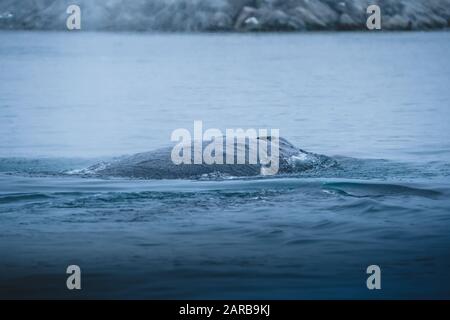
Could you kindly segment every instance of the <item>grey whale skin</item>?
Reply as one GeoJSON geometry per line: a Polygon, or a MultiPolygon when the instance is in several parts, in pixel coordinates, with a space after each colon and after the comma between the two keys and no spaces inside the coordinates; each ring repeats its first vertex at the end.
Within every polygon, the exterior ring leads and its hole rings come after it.
{"type": "MultiPolygon", "coordinates": [[[[263,166],[260,162],[259,156],[256,164],[250,164],[248,160],[248,151],[253,145],[247,138],[245,143],[234,143],[235,151],[235,163],[236,163],[236,150],[243,149],[246,151],[246,155],[245,164],[209,164],[204,163],[200,164],[173,164],[171,157],[172,147],[161,148],[156,150],[142,153],[138,153],[109,163],[99,163],[86,169],[88,173],[104,177],[123,177],[145,179],[183,179],[207,177],[222,177],[230,176],[234,177],[255,176],[261,175],[261,170],[263,166]]],[[[277,174],[286,174],[300,172],[321,167],[327,167],[337,164],[334,160],[326,156],[307,152],[296,147],[283,138],[279,138],[279,169],[277,174]]],[[[271,137],[264,137],[268,140],[267,145],[271,146],[271,137]]],[[[208,142],[203,142],[203,148],[210,143],[208,142]]],[[[191,155],[193,155],[193,147],[191,147],[191,155]]]]}

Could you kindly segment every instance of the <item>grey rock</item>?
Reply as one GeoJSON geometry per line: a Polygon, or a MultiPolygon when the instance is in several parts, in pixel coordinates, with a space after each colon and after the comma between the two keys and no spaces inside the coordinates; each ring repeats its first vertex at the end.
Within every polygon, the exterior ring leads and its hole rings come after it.
{"type": "Polygon", "coordinates": [[[382,24],[385,29],[392,30],[409,30],[412,28],[412,24],[410,19],[406,17],[404,17],[398,14],[395,15],[391,17],[387,17],[382,20],[382,24]]]}
{"type": "MultiPolygon", "coordinates": [[[[382,30],[423,30],[448,28],[450,24],[450,0],[287,0],[135,0],[131,1],[121,0],[77,0],[76,3],[82,8],[82,29],[87,31],[91,30],[150,31],[186,31],[190,32],[213,31],[292,31],[315,30],[366,30],[365,24],[367,17],[366,9],[369,4],[379,4],[382,12],[382,30]]],[[[0,0],[0,29],[64,30],[67,16],[66,11],[67,6],[75,2],[68,0],[0,0]]]]}
{"type": "Polygon", "coordinates": [[[351,30],[356,29],[362,24],[360,23],[359,23],[347,13],[342,13],[339,19],[338,26],[338,28],[342,30],[351,30]]]}

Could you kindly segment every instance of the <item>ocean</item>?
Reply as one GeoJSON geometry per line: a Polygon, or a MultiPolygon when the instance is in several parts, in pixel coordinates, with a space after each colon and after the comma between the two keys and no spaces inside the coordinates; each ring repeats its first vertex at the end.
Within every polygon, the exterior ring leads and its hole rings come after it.
{"type": "Polygon", "coordinates": [[[343,32],[240,34],[216,33],[197,34],[1,31],[0,36],[0,298],[297,299],[355,299],[450,298],[450,61],[450,32],[343,32]],[[99,162],[171,145],[170,134],[177,128],[193,129],[194,120],[201,120],[206,128],[277,128],[282,136],[299,148],[332,157],[339,165],[282,176],[160,180],[92,177],[72,174],[99,162]],[[66,289],[66,267],[75,264],[81,267],[82,291],[66,289]],[[377,264],[381,270],[381,290],[368,290],[366,268],[377,264]]]}

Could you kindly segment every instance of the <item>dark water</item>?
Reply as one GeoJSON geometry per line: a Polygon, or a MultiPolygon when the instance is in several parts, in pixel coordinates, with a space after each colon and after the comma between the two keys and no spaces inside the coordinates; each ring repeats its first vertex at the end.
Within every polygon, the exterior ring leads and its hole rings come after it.
{"type": "Polygon", "coordinates": [[[175,35],[13,32],[0,34],[0,297],[217,298],[450,298],[450,128],[450,62],[450,34],[446,33],[256,35],[175,35]],[[230,128],[279,128],[282,135],[303,149],[332,156],[339,166],[278,177],[205,180],[138,180],[83,177],[67,173],[119,155],[150,150],[170,143],[170,133],[180,126],[192,130],[193,120],[203,120],[207,127],[230,128]],[[65,288],[67,265],[76,264],[82,268],[82,290],[76,293],[65,288]],[[366,267],[375,263],[382,269],[382,290],[370,292],[366,287],[366,267]]]}

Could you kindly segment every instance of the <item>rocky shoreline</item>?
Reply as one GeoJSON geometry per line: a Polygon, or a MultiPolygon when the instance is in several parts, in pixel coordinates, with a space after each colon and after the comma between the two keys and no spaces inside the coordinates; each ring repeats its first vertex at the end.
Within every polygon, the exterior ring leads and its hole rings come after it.
{"type": "Polygon", "coordinates": [[[382,11],[382,30],[424,30],[445,29],[450,27],[450,0],[287,0],[135,0],[131,1],[119,0],[3,0],[0,4],[0,29],[49,30],[64,30],[67,17],[66,8],[71,4],[79,4],[82,12],[82,29],[97,31],[105,30],[120,31],[163,31],[186,32],[204,32],[221,31],[226,32],[265,31],[362,30],[366,30],[367,7],[372,4],[378,4],[382,11]]]}

